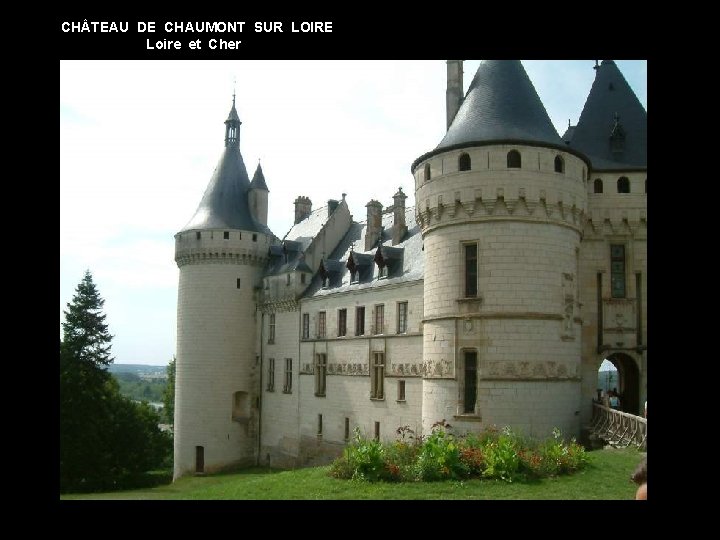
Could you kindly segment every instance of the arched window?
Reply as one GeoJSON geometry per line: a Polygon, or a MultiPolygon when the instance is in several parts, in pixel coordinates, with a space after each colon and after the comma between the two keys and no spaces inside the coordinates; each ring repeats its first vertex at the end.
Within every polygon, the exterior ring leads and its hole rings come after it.
{"type": "Polygon", "coordinates": [[[603,183],[601,179],[596,179],[594,182],[594,193],[603,193],[603,183]]]}
{"type": "Polygon", "coordinates": [[[462,153],[459,157],[458,162],[458,171],[467,171],[471,170],[471,160],[470,156],[466,153],[462,153]]]}
{"type": "Polygon", "coordinates": [[[629,180],[628,178],[623,176],[618,179],[617,184],[617,192],[620,193],[630,193],[630,185],[629,180]]]}
{"type": "Polygon", "coordinates": [[[521,168],[521,157],[520,153],[516,150],[511,150],[507,155],[507,168],[521,168]]]}
{"type": "Polygon", "coordinates": [[[426,164],[424,168],[424,180],[427,181],[431,179],[431,174],[430,165],[428,164],[426,164]]]}
{"type": "Polygon", "coordinates": [[[564,162],[563,158],[559,155],[558,154],[555,158],[554,163],[554,168],[555,172],[562,173],[564,173],[564,162]]]}

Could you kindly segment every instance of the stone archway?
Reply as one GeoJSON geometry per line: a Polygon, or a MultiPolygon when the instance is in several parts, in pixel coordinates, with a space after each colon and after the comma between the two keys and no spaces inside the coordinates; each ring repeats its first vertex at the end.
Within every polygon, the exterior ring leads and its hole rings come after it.
{"type": "Polygon", "coordinates": [[[632,357],[624,353],[619,352],[609,355],[606,359],[616,367],[618,372],[618,391],[621,401],[621,410],[631,414],[642,416],[640,404],[640,374],[637,363],[632,357]]]}

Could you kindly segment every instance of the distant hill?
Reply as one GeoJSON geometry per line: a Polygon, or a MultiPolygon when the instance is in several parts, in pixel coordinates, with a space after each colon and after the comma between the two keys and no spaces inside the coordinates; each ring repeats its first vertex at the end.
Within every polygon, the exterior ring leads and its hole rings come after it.
{"type": "Polygon", "coordinates": [[[131,373],[137,375],[141,378],[145,379],[158,378],[166,378],[167,374],[166,370],[167,366],[150,365],[142,364],[125,364],[113,363],[108,366],[108,371],[113,374],[126,373],[131,373]]]}

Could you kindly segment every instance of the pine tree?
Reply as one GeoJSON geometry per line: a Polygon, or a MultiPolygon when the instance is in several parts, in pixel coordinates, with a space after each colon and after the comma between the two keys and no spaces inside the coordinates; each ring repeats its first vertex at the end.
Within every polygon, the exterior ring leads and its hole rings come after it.
{"type": "Polygon", "coordinates": [[[97,367],[104,367],[113,362],[110,352],[112,336],[108,333],[108,327],[105,321],[106,316],[102,311],[104,300],[100,296],[96,286],[93,281],[90,271],[86,270],[84,277],[78,286],[72,301],[68,306],[68,310],[63,312],[66,320],[62,323],[63,333],[63,344],[66,351],[77,361],[95,365],[97,367]]]}

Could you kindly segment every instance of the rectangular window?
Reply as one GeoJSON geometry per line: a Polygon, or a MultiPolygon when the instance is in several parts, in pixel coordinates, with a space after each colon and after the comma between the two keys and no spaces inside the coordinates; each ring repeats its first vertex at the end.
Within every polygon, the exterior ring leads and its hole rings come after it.
{"type": "Polygon", "coordinates": [[[310,318],[308,313],[304,313],[302,317],[303,322],[302,323],[302,338],[305,339],[309,339],[309,334],[310,318]]]}
{"type": "Polygon", "coordinates": [[[384,334],[384,304],[380,304],[375,306],[375,318],[373,332],[375,334],[384,334]]]}
{"type": "Polygon", "coordinates": [[[289,272],[287,275],[286,281],[286,285],[289,286],[290,286],[291,282],[291,275],[289,272]]]}
{"type": "Polygon", "coordinates": [[[285,358],[285,379],[283,389],[283,393],[292,393],[292,358],[285,358]]]}
{"type": "Polygon", "coordinates": [[[406,401],[405,394],[405,381],[403,380],[399,380],[398,383],[398,390],[397,401],[406,401]]]}
{"type": "Polygon", "coordinates": [[[326,312],[322,311],[318,313],[318,325],[317,332],[318,338],[325,338],[326,334],[326,312]]]}
{"type": "Polygon", "coordinates": [[[253,234],[252,237],[252,241],[255,242],[257,241],[257,234],[253,234]]]}
{"type": "Polygon", "coordinates": [[[270,314],[269,319],[269,325],[268,344],[273,344],[275,340],[275,331],[276,325],[275,318],[275,314],[270,314]]]}
{"type": "Polygon", "coordinates": [[[611,245],[611,294],[613,298],[626,298],[625,262],[625,245],[611,245]]]}
{"type": "Polygon", "coordinates": [[[465,268],[465,297],[469,298],[473,297],[477,297],[477,264],[478,260],[477,255],[477,244],[464,244],[465,268]]]}
{"type": "Polygon", "coordinates": [[[408,302],[398,302],[397,323],[397,333],[402,334],[407,332],[407,322],[408,302]]]}
{"type": "Polygon", "coordinates": [[[223,236],[224,239],[227,240],[229,239],[229,231],[224,231],[223,236]]]}
{"type": "Polygon", "coordinates": [[[344,438],[345,440],[349,440],[350,436],[350,422],[349,418],[345,417],[344,428],[344,438]]]}
{"type": "Polygon", "coordinates": [[[318,414],[318,424],[317,433],[318,435],[322,435],[323,431],[323,421],[322,414],[318,414]]]}
{"type": "Polygon", "coordinates": [[[201,232],[197,231],[199,232],[196,232],[196,239],[199,240],[201,239],[201,232]]]}
{"type": "Polygon", "coordinates": [[[374,352],[373,355],[371,375],[371,398],[376,399],[384,399],[384,380],[385,358],[384,352],[374,352]]]}
{"type": "Polygon", "coordinates": [[[338,325],[337,336],[346,336],[346,331],[347,311],[346,309],[339,309],[338,312],[338,325]]]}
{"type": "Polygon", "coordinates": [[[240,278],[237,278],[236,281],[236,288],[239,289],[241,288],[240,284],[241,282],[240,278]]]}
{"type": "Polygon", "coordinates": [[[464,402],[463,413],[474,413],[475,409],[477,394],[477,353],[475,352],[466,351],[464,355],[464,402]]]}
{"type": "Polygon", "coordinates": [[[355,335],[357,336],[364,335],[365,331],[365,306],[361,306],[356,308],[356,321],[355,319],[356,324],[355,335]]]}
{"type": "Polygon", "coordinates": [[[380,439],[380,422],[378,421],[377,420],[374,424],[375,429],[375,433],[374,437],[376,441],[379,441],[380,439]]]}
{"type": "Polygon", "coordinates": [[[324,397],[326,394],[326,385],[327,363],[327,359],[326,354],[316,354],[315,379],[315,395],[319,397],[324,397]]]}
{"type": "Polygon", "coordinates": [[[268,358],[268,370],[267,377],[268,377],[267,384],[267,391],[272,392],[274,391],[275,373],[275,358],[268,358]]]}

